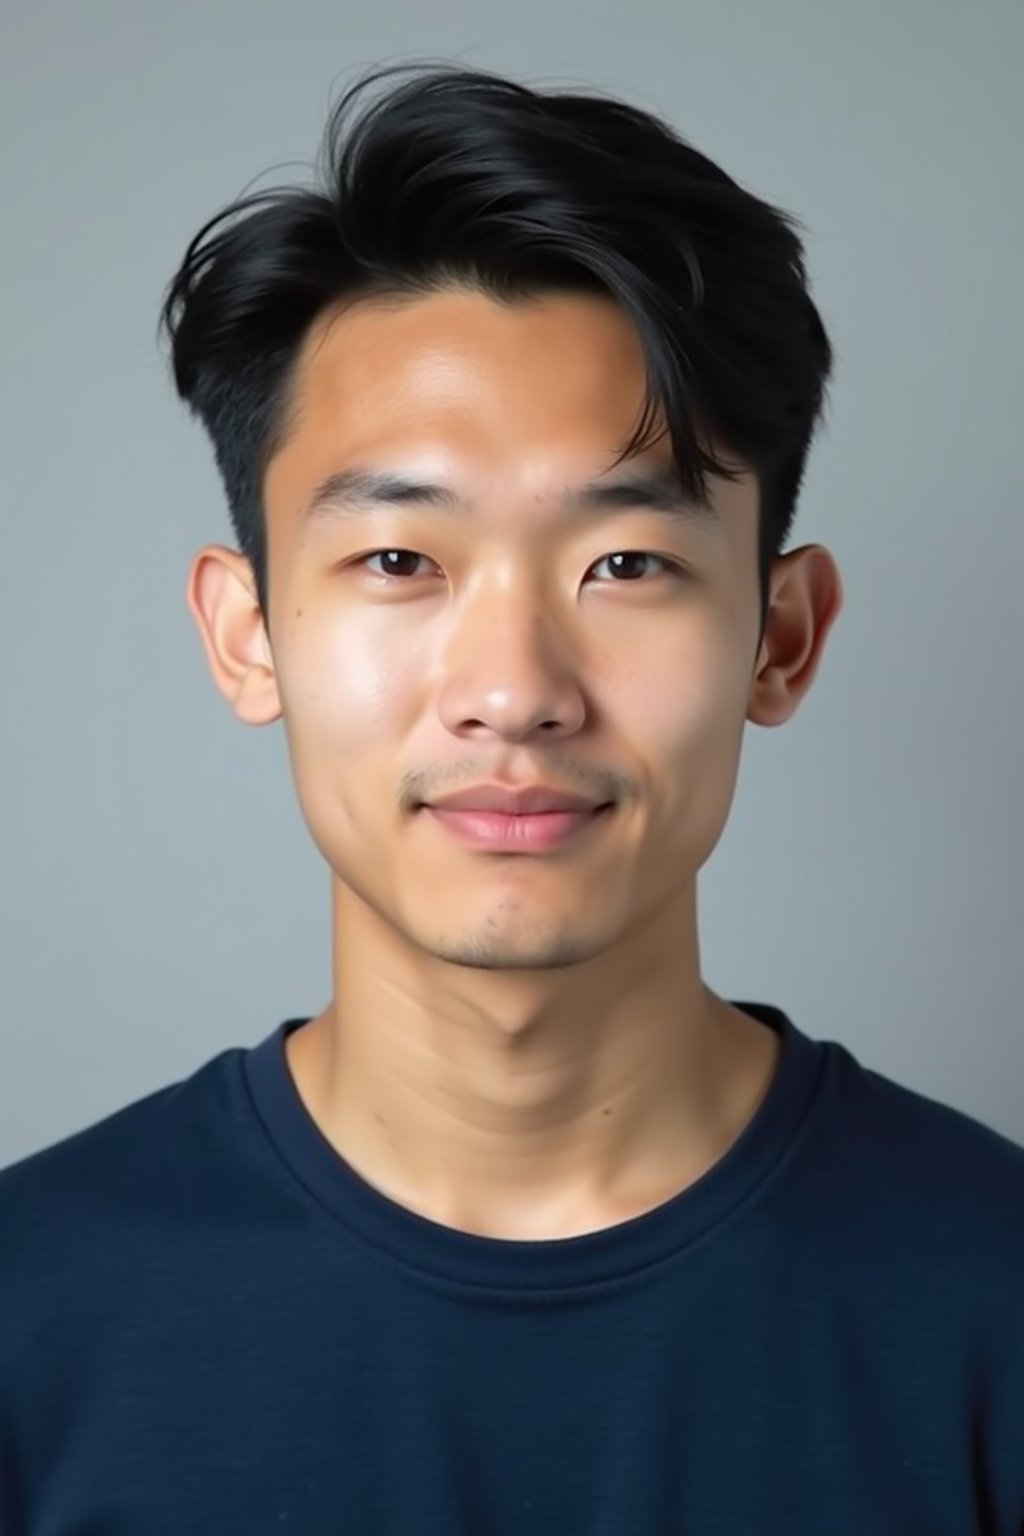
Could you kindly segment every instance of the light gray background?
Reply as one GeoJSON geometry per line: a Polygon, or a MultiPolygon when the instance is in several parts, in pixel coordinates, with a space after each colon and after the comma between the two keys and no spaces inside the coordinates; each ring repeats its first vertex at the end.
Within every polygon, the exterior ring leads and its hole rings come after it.
{"type": "Polygon", "coordinates": [[[28,1153],[195,1069],[220,1049],[257,1042],[284,1016],[316,1012],[330,997],[329,875],[298,811],[281,727],[244,728],[215,691],[183,593],[192,552],[205,541],[231,542],[226,507],[208,443],[176,398],[153,334],[161,292],[198,225],[248,186],[308,178],[326,113],[338,91],[366,66],[424,56],[499,69],[537,85],[603,89],[660,112],[743,183],[804,220],[813,288],[838,352],[829,427],[814,449],[791,545],[825,542],[839,561],[847,596],[814,688],[793,722],[772,731],[748,725],[737,797],[723,839],[700,879],[703,974],[726,997],[775,1002],[813,1037],[840,1039],[868,1065],[1024,1141],[1024,1036],[1020,995],[1022,830],[1021,599],[1024,589],[1021,109],[1024,7],[995,0],[517,0],[513,6],[232,0],[3,0],[0,57],[2,388],[2,796],[0,800],[0,1164],[28,1153]]]}

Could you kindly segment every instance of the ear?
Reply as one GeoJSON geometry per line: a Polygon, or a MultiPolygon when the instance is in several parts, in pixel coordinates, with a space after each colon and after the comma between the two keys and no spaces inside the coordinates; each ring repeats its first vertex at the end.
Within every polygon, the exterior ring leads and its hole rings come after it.
{"type": "Polygon", "coordinates": [[[272,654],[256,595],[255,580],[250,562],[235,550],[212,544],[201,549],[194,558],[189,573],[186,598],[198,628],[214,682],[239,719],[250,725],[266,725],[281,717],[282,712],[272,654]]]}
{"type": "Polygon", "coordinates": [[[793,716],[812,684],[822,658],[825,642],[843,603],[844,594],[839,570],[829,551],[820,545],[807,545],[778,558],[773,566],[767,619],[758,668],[751,686],[747,718],[758,725],[777,726],[793,716]]]}

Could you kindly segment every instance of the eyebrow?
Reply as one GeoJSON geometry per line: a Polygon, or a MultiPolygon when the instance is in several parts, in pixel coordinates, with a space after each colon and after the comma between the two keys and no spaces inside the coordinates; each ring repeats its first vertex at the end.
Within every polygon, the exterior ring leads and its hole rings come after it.
{"type": "MultiPolygon", "coordinates": [[[[303,525],[364,516],[383,506],[425,506],[449,514],[461,514],[468,508],[451,486],[418,481],[365,466],[354,466],[329,474],[314,490],[302,513],[303,525]]],[[[669,470],[655,470],[610,482],[599,480],[569,489],[560,499],[560,508],[568,513],[652,510],[689,525],[712,526],[720,520],[713,505],[689,495],[669,470]]]]}

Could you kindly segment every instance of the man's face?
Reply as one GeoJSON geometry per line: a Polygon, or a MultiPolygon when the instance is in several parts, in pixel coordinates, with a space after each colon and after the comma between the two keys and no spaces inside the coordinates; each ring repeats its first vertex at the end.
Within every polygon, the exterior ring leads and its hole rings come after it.
{"type": "Polygon", "coordinates": [[[459,963],[512,970],[566,964],[603,951],[692,893],[694,878],[722,834],[733,796],[757,643],[756,480],[711,480],[715,516],[676,521],[658,509],[567,512],[558,505],[566,490],[605,475],[612,482],[671,465],[669,440],[608,471],[636,425],[646,386],[642,350],[629,320],[601,296],[551,295],[507,307],[463,290],[393,305],[367,301],[319,318],[299,357],[292,433],[269,465],[265,483],[273,666],[301,810],[345,897],[354,893],[415,947],[459,963]],[[496,779],[568,789],[616,804],[576,837],[544,853],[500,855],[458,841],[421,803],[443,793],[496,779]],[[329,475],[357,466],[450,486],[463,504],[453,513],[426,505],[381,506],[357,515],[303,515],[313,492],[329,475]]]}

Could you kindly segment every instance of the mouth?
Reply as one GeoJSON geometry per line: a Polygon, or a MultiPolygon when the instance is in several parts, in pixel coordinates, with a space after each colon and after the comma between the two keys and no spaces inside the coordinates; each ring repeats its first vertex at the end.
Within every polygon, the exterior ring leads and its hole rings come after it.
{"type": "Polygon", "coordinates": [[[507,853],[537,853],[560,847],[576,839],[585,831],[594,829],[614,807],[614,802],[607,802],[592,809],[550,811],[537,813],[511,814],[486,810],[453,810],[425,805],[421,808],[445,831],[471,846],[507,853]]]}

